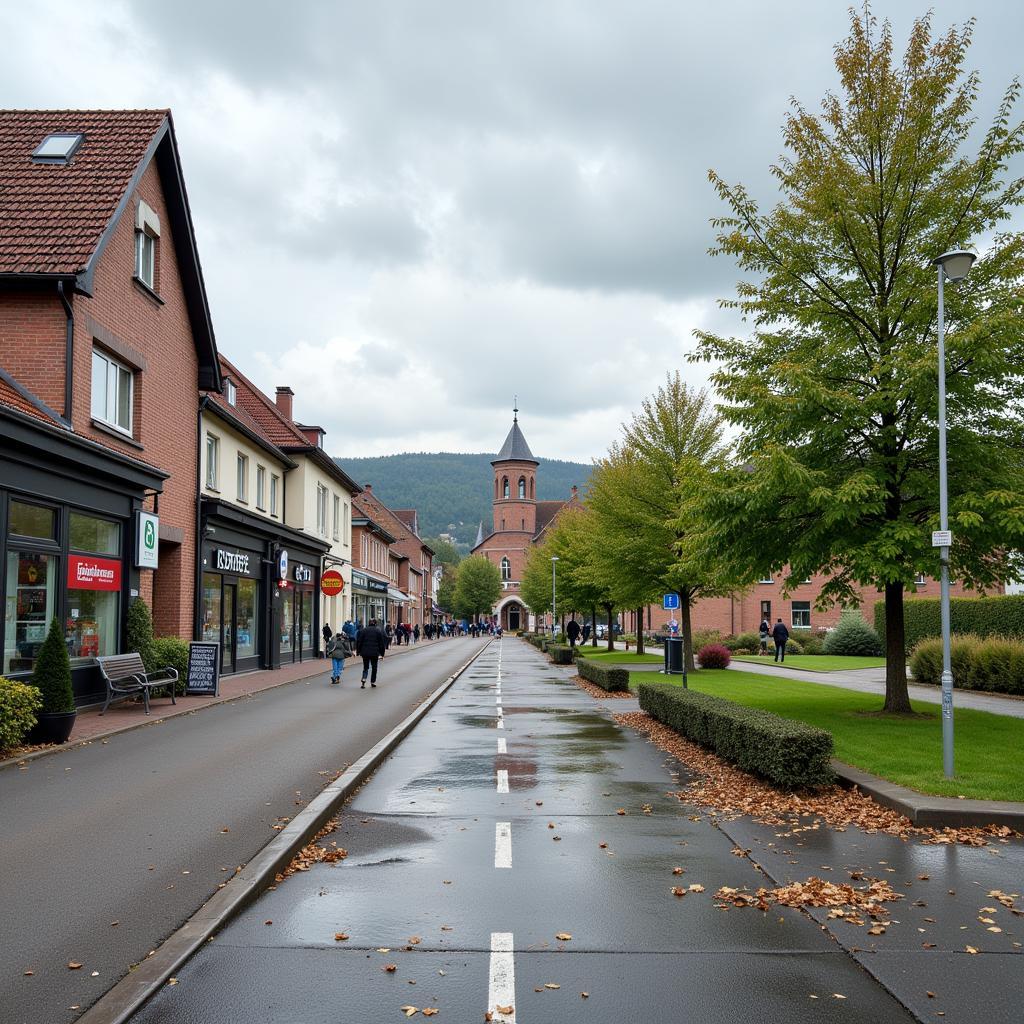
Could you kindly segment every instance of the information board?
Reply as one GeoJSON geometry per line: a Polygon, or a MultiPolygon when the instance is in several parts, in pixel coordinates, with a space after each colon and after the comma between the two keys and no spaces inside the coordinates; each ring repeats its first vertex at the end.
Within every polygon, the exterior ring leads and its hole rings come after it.
{"type": "Polygon", "coordinates": [[[200,642],[192,641],[189,646],[186,694],[193,695],[219,696],[220,643],[216,642],[200,642]]]}
{"type": "Polygon", "coordinates": [[[664,610],[679,609],[679,594],[674,592],[672,593],[667,593],[663,595],[663,606],[664,610]]]}

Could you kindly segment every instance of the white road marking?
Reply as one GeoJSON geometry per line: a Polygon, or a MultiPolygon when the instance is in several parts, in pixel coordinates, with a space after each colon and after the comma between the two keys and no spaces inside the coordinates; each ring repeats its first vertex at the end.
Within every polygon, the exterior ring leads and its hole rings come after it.
{"type": "Polygon", "coordinates": [[[496,708],[496,710],[499,718],[503,717],[503,711],[502,706],[499,702],[496,708]]]}
{"type": "Polygon", "coordinates": [[[497,722],[497,729],[504,729],[504,722],[503,717],[499,716],[497,722]]]}
{"type": "Polygon", "coordinates": [[[514,1012],[515,1004],[514,950],[513,933],[492,933],[488,1001],[488,1010],[492,1021],[509,1024],[518,1019],[514,1012]],[[498,1006],[513,1006],[513,1013],[505,1014],[498,1011],[498,1006]]]}
{"type": "Polygon", "coordinates": [[[497,740],[498,749],[497,750],[498,754],[507,754],[507,740],[503,737],[497,740]]]}
{"type": "Polygon", "coordinates": [[[495,857],[494,868],[511,868],[512,864],[511,828],[511,822],[496,822],[495,857]]]}
{"type": "Polygon", "coordinates": [[[500,794],[509,792],[508,775],[508,771],[503,769],[497,771],[497,792],[500,794]]]}
{"type": "Polygon", "coordinates": [[[500,694],[496,696],[496,704],[499,705],[502,703],[500,694]]]}

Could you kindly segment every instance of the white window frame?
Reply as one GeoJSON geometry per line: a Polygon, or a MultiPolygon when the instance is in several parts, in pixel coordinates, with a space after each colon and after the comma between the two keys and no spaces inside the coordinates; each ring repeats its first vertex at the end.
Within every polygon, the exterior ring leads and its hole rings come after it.
{"type": "Polygon", "coordinates": [[[219,456],[220,440],[218,436],[207,432],[206,439],[206,489],[219,492],[219,456]]]}
{"type": "Polygon", "coordinates": [[[229,379],[225,381],[225,397],[229,405],[235,406],[237,402],[237,388],[233,381],[229,379]]]}
{"type": "Polygon", "coordinates": [[[500,567],[501,577],[503,581],[511,581],[511,564],[507,556],[503,556],[500,561],[500,567]]]}
{"type": "Polygon", "coordinates": [[[341,499],[339,495],[333,493],[332,516],[332,532],[333,540],[337,541],[340,539],[341,521],[341,499]]]}
{"type": "Polygon", "coordinates": [[[343,544],[348,547],[351,542],[350,507],[349,503],[346,500],[343,504],[343,515],[344,519],[343,528],[343,544]]]}
{"type": "Polygon", "coordinates": [[[791,625],[793,629],[811,629],[811,601],[803,601],[801,602],[792,602],[791,607],[791,625]],[[802,622],[797,623],[797,615],[800,611],[801,617],[805,610],[807,619],[806,623],[802,622]],[[799,609],[797,605],[801,606],[799,609]]]}
{"type": "Polygon", "coordinates": [[[261,464],[257,464],[256,471],[256,508],[262,511],[266,511],[266,468],[261,464]]]}
{"type": "Polygon", "coordinates": [[[135,374],[132,368],[120,362],[98,347],[94,347],[92,361],[91,402],[91,416],[115,430],[128,436],[132,436],[134,415],[134,382],[135,374]],[[120,423],[117,418],[120,401],[122,384],[126,379],[128,383],[129,393],[127,406],[128,416],[128,425],[120,423]],[[103,409],[98,407],[97,372],[97,363],[102,364],[103,380],[103,409]],[[111,388],[113,384],[113,398],[111,398],[111,388]]]}
{"type": "Polygon", "coordinates": [[[318,482],[316,499],[317,505],[317,533],[324,537],[328,537],[327,516],[327,501],[328,489],[322,484],[318,482]]]}
{"type": "Polygon", "coordinates": [[[763,577],[758,580],[759,584],[773,584],[775,581],[773,576],[769,576],[767,577],[763,577]]]}
{"type": "Polygon", "coordinates": [[[142,227],[136,231],[135,262],[135,274],[138,279],[151,290],[155,291],[155,281],[156,249],[159,237],[142,227]]]}
{"type": "Polygon", "coordinates": [[[237,501],[248,504],[248,466],[249,460],[247,456],[242,453],[238,453],[237,457],[236,465],[237,501]]]}
{"type": "Polygon", "coordinates": [[[922,587],[927,585],[927,581],[924,573],[918,573],[915,577],[914,583],[915,587],[922,587]]]}
{"type": "Polygon", "coordinates": [[[271,474],[270,491],[270,516],[278,516],[278,485],[280,478],[277,474],[271,474]]]}

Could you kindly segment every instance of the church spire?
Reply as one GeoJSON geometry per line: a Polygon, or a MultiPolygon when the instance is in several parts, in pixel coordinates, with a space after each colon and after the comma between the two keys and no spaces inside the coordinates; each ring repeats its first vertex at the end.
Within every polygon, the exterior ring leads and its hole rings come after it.
{"type": "Polygon", "coordinates": [[[518,416],[518,400],[517,395],[514,398],[514,423],[518,422],[517,418],[518,416]]]}

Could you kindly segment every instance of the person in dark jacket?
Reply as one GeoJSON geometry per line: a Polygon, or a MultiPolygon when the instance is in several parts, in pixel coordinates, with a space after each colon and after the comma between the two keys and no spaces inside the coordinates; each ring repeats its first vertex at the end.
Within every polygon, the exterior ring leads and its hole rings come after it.
{"type": "Polygon", "coordinates": [[[780,617],[773,628],[772,632],[772,636],[775,643],[775,662],[784,662],[786,644],[790,633],[780,617]]]}
{"type": "MultiPolygon", "coordinates": [[[[388,622],[384,631],[385,637],[385,650],[389,649],[394,638],[394,630],[392,624],[388,622]]],[[[372,624],[375,620],[371,620],[372,624]]]]}
{"type": "Polygon", "coordinates": [[[759,653],[765,656],[768,652],[767,648],[769,635],[771,634],[771,628],[767,614],[763,618],[759,628],[759,638],[760,644],[759,653]]]}
{"type": "Polygon", "coordinates": [[[575,647],[581,632],[581,628],[573,616],[566,627],[566,633],[568,637],[571,649],[575,647]]]}
{"type": "Polygon", "coordinates": [[[322,629],[322,634],[325,647],[325,655],[326,653],[326,648],[330,643],[334,634],[330,624],[325,622],[322,629]]]}
{"type": "Polygon", "coordinates": [[[363,667],[361,681],[361,688],[365,688],[368,673],[372,673],[370,678],[371,687],[375,688],[377,675],[379,658],[385,655],[387,647],[387,638],[377,625],[375,619],[371,618],[367,626],[358,633],[356,641],[356,654],[363,659],[363,667]]]}

